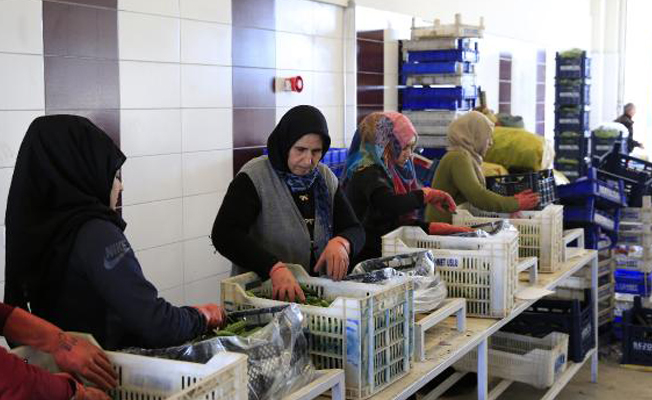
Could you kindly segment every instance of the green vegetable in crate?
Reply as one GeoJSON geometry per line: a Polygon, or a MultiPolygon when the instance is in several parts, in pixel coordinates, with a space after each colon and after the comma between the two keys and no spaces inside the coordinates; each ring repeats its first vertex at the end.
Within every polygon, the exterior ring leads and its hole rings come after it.
{"type": "Polygon", "coordinates": [[[564,51],[559,53],[559,57],[562,58],[579,58],[583,55],[584,51],[581,49],[575,48],[570,50],[564,51]]]}
{"type": "MultiPolygon", "coordinates": [[[[329,307],[332,302],[322,298],[319,296],[318,292],[304,284],[301,284],[300,286],[306,297],[306,302],[305,304],[313,306],[325,307],[329,307]]],[[[262,292],[257,295],[253,290],[247,290],[246,294],[253,297],[256,297],[270,299],[272,298],[268,295],[263,295],[262,292]]],[[[288,301],[285,299],[278,299],[282,301],[288,301]]]]}

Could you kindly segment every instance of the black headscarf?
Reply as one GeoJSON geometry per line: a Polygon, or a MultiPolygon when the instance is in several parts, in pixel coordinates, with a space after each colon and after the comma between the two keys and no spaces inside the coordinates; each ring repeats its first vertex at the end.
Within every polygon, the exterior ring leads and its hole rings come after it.
{"type": "Polygon", "coordinates": [[[118,213],[110,209],[110,195],[115,175],[126,159],[124,155],[106,134],[86,118],[69,115],[53,115],[36,118],[31,124],[23,140],[18,154],[8,198],[6,216],[6,278],[5,303],[26,308],[29,301],[33,312],[40,316],[45,314],[44,305],[55,300],[78,232],[84,223],[92,219],[102,219],[113,223],[124,231],[126,225],[118,213]]]}
{"type": "Polygon", "coordinates": [[[329,148],[331,143],[326,120],[322,113],[315,107],[307,105],[300,105],[289,110],[281,119],[269,137],[267,143],[268,156],[272,165],[277,171],[286,172],[290,172],[287,164],[289,152],[293,145],[303,136],[310,133],[318,134],[322,137],[323,145],[322,155],[325,155],[329,148]]]}

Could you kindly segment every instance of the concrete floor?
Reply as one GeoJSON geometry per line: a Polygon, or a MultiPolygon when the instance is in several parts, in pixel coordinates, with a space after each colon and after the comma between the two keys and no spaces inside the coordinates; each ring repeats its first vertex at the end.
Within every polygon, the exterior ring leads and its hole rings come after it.
{"type": "MultiPolygon", "coordinates": [[[[622,368],[619,364],[601,360],[599,364],[598,384],[590,383],[590,362],[586,363],[580,371],[558,396],[556,400],[652,400],[652,372],[643,372],[622,368]]],[[[513,383],[498,399],[503,400],[519,400],[538,399],[545,393],[525,384],[513,383]]],[[[469,387],[461,389],[455,387],[450,389],[461,393],[453,395],[449,393],[440,398],[450,400],[467,400],[478,399],[474,388],[469,387]]]]}

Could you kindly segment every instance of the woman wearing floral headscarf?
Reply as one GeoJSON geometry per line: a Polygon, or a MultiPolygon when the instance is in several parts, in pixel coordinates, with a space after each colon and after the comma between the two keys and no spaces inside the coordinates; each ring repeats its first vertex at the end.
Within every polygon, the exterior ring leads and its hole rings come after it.
{"type": "MultiPolygon", "coordinates": [[[[485,189],[485,179],[481,167],[483,158],[493,142],[492,138],[494,125],[485,115],[476,111],[471,111],[454,120],[448,128],[448,138],[449,144],[448,151],[439,163],[431,187],[448,192],[458,204],[467,202],[480,209],[494,212],[511,213],[536,207],[539,201],[538,194],[529,191],[525,191],[512,197],[502,196],[485,189]]],[[[427,206],[426,215],[426,220],[432,221],[451,222],[451,213],[427,206]]]]}
{"type": "Polygon", "coordinates": [[[451,197],[443,191],[420,187],[416,177],[412,160],[412,153],[417,140],[417,134],[415,128],[407,117],[397,112],[374,112],[363,119],[356,132],[348,156],[343,185],[353,208],[364,226],[366,235],[366,243],[355,262],[381,256],[381,237],[400,226],[407,225],[418,225],[431,234],[448,234],[469,231],[467,228],[438,223],[429,224],[418,220],[417,212],[427,203],[441,209],[455,210],[455,203],[451,197]]]}

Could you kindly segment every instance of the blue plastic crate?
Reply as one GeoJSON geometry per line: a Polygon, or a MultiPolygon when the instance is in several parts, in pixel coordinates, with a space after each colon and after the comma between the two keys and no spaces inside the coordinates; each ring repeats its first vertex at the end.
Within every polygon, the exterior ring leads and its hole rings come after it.
{"type": "Polygon", "coordinates": [[[649,297],[652,289],[652,274],[639,271],[620,269],[614,271],[615,285],[615,292],[639,295],[645,297],[649,297]]]}
{"type": "Polygon", "coordinates": [[[617,233],[615,232],[603,231],[599,226],[593,225],[586,225],[564,224],[565,228],[571,228],[582,227],[584,230],[584,241],[586,249],[598,250],[598,251],[611,249],[617,244],[617,233]]]}
{"type": "Polygon", "coordinates": [[[629,154],[628,148],[627,137],[624,137],[620,134],[616,136],[610,137],[601,137],[592,132],[591,137],[591,145],[592,155],[597,156],[601,156],[609,152],[614,150],[615,146],[621,154],[629,154]]]}
{"type": "Polygon", "coordinates": [[[475,107],[477,95],[477,91],[475,87],[471,89],[462,87],[444,88],[418,88],[412,87],[404,89],[402,96],[402,108],[406,110],[424,110],[431,109],[457,111],[461,111],[470,110],[475,107]]]}
{"type": "Polygon", "coordinates": [[[479,61],[479,54],[476,50],[464,49],[458,49],[456,50],[441,50],[419,51],[408,51],[407,56],[407,63],[418,63],[439,62],[446,61],[469,62],[474,63],[479,61]]]}
{"type": "Polygon", "coordinates": [[[569,334],[568,358],[575,362],[582,362],[585,356],[595,345],[595,341],[593,317],[593,310],[590,290],[585,290],[585,301],[575,300],[554,300],[544,299],[538,301],[505,326],[502,330],[510,332],[538,337],[542,337],[553,331],[569,334]]]}
{"type": "Polygon", "coordinates": [[[555,169],[561,172],[572,182],[586,174],[586,161],[582,159],[576,158],[569,158],[556,156],[554,164],[555,164],[555,169]]]}
{"type": "Polygon", "coordinates": [[[556,85],[555,103],[558,105],[573,105],[582,106],[590,104],[590,85],[586,84],[577,86],[571,85],[556,85]]]}
{"type": "Polygon", "coordinates": [[[556,60],[556,77],[559,78],[570,79],[591,78],[591,59],[587,57],[585,51],[581,56],[573,58],[560,57],[559,53],[557,53],[556,60]]]}
{"type": "Polygon", "coordinates": [[[474,66],[472,63],[464,62],[458,62],[455,61],[451,62],[439,62],[405,63],[401,64],[401,75],[418,74],[451,74],[458,75],[466,73],[474,73],[474,66]]]}
{"type": "Polygon", "coordinates": [[[604,210],[598,209],[596,199],[594,198],[588,198],[584,205],[574,206],[564,206],[564,222],[596,225],[607,231],[618,231],[620,209],[604,210]]]}
{"type": "Polygon", "coordinates": [[[575,107],[557,107],[555,111],[555,132],[558,134],[562,133],[566,131],[577,132],[583,133],[589,130],[589,111],[584,107],[575,107]]]}
{"type": "Polygon", "coordinates": [[[631,207],[641,207],[643,196],[650,194],[652,186],[652,163],[612,150],[599,158],[596,163],[601,170],[607,171],[615,175],[622,177],[625,184],[625,189],[628,199],[628,205],[631,207]]]}
{"type": "Polygon", "coordinates": [[[627,207],[627,202],[623,180],[618,177],[595,168],[588,168],[586,176],[581,178],[570,184],[558,186],[558,195],[564,204],[584,204],[587,198],[595,198],[598,204],[607,207],[627,207]]]}
{"type": "Polygon", "coordinates": [[[652,309],[642,308],[640,296],[634,299],[634,305],[631,309],[624,312],[622,318],[622,335],[623,353],[621,363],[626,364],[635,365],[652,366],[652,309]]]}

